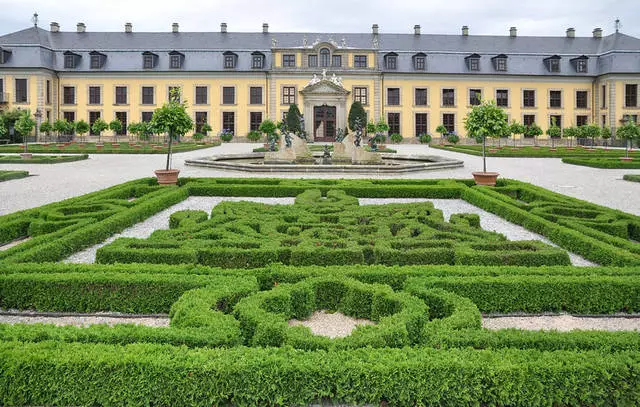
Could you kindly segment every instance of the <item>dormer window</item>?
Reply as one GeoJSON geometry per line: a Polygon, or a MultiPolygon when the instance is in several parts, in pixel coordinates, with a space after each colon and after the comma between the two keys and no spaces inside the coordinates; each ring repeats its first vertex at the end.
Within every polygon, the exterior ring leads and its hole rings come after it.
{"type": "MultiPolygon", "coordinates": [[[[0,64],[4,64],[8,62],[10,58],[12,53],[10,50],[2,48],[0,48],[0,64]]],[[[1,96],[1,92],[0,90],[0,94],[1,96]]]]}
{"type": "Polygon", "coordinates": [[[333,55],[332,60],[332,66],[335,67],[341,67],[342,65],[342,56],[340,55],[333,55]]]}
{"type": "Polygon", "coordinates": [[[79,63],[81,56],[70,51],[66,51],[65,53],[64,51],[64,68],[67,69],[75,69],[79,63]]]}
{"type": "Polygon", "coordinates": [[[173,51],[169,53],[170,63],[169,65],[170,69],[178,69],[182,68],[184,60],[184,54],[181,53],[177,51],[173,51]]]}
{"type": "Polygon", "coordinates": [[[426,68],[426,54],[422,53],[417,53],[419,54],[414,55],[413,58],[414,69],[417,70],[425,70],[426,68]]]}
{"type": "Polygon", "coordinates": [[[106,55],[96,51],[92,51],[94,52],[90,52],[90,68],[93,69],[101,69],[106,61],[107,56],[106,55]]]}
{"type": "Polygon", "coordinates": [[[588,61],[588,57],[584,55],[581,56],[576,58],[571,59],[570,61],[574,67],[575,71],[578,73],[587,73],[588,71],[588,67],[587,63],[588,61]]]}
{"type": "Polygon", "coordinates": [[[389,53],[384,56],[385,68],[389,70],[396,70],[397,68],[397,60],[398,54],[391,52],[393,53],[389,53]]]}
{"type": "Polygon", "coordinates": [[[151,69],[156,68],[158,59],[158,55],[148,51],[147,51],[142,54],[143,56],[143,69],[151,69]]]}
{"type": "Polygon", "coordinates": [[[467,66],[468,71],[480,71],[480,55],[475,53],[464,58],[467,66]]]}
{"type": "Polygon", "coordinates": [[[496,71],[507,71],[507,56],[503,54],[501,54],[491,58],[492,62],[496,71]]]}
{"type": "Polygon", "coordinates": [[[322,48],[320,51],[320,66],[323,67],[329,67],[330,65],[330,52],[328,48],[322,48]]]}
{"type": "Polygon", "coordinates": [[[232,69],[236,68],[238,55],[230,51],[227,51],[223,53],[224,61],[224,68],[227,69],[232,69]]]}
{"type": "Polygon", "coordinates": [[[555,55],[544,59],[545,66],[546,66],[548,71],[551,73],[559,73],[560,71],[560,63],[561,57],[557,55],[555,55]]]}
{"type": "Polygon", "coordinates": [[[264,68],[264,64],[265,56],[263,53],[257,51],[252,53],[252,69],[262,69],[264,68]]]}

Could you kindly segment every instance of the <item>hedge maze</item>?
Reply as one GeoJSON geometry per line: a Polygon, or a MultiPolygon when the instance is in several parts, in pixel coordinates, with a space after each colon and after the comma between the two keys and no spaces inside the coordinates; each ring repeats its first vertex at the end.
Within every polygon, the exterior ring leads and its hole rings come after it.
{"type": "Polygon", "coordinates": [[[640,312],[640,218],[515,181],[503,180],[494,188],[473,186],[468,180],[385,180],[183,179],[178,187],[158,187],[153,179],[143,179],[65,201],[0,217],[0,245],[26,236],[31,238],[0,253],[0,308],[60,312],[114,312],[169,315],[171,325],[163,328],[129,325],[76,327],[39,324],[0,324],[0,405],[155,405],[305,405],[323,403],[413,405],[489,405],[532,406],[637,405],[640,401],[640,335],[636,332],[483,330],[481,314],[562,312],[597,315],[640,312]],[[296,197],[295,205],[269,205],[247,202],[222,202],[208,212],[189,210],[172,212],[167,230],[157,230],[147,239],[119,238],[99,249],[96,264],[67,264],[60,261],[192,196],[296,197]],[[357,198],[461,199],[548,238],[559,247],[532,241],[510,241],[500,234],[480,229],[477,214],[455,214],[447,221],[430,202],[359,207],[357,198]],[[306,327],[288,325],[290,319],[304,320],[318,309],[371,320],[375,325],[359,325],[348,337],[332,339],[314,334],[306,327]],[[600,265],[596,267],[571,267],[566,251],[574,252],[600,265]]]}

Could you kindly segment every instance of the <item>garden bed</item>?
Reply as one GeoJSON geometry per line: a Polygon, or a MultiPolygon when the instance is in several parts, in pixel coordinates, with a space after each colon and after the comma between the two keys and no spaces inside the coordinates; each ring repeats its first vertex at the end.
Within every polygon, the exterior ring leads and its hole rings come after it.
{"type": "Polygon", "coordinates": [[[20,156],[14,155],[0,155],[0,163],[21,164],[53,164],[71,162],[83,160],[88,159],[88,154],[75,154],[71,155],[35,155],[28,159],[24,159],[20,156]]]}
{"type": "MultiPolygon", "coordinates": [[[[108,142],[102,143],[103,147],[97,148],[95,142],[76,142],[72,143],[65,143],[29,144],[28,151],[35,154],[78,153],[101,154],[166,154],[168,149],[166,145],[161,144],[118,142],[118,147],[114,147],[115,142],[108,142]]],[[[172,152],[177,153],[207,148],[220,145],[220,141],[210,144],[200,144],[188,142],[178,143],[172,145],[172,152]]],[[[22,145],[2,145],[0,148],[0,154],[5,153],[22,153],[24,149],[22,145]]]]}
{"type": "MultiPolygon", "coordinates": [[[[596,148],[592,149],[579,146],[570,148],[564,147],[555,147],[555,149],[548,147],[520,146],[514,149],[512,145],[503,145],[502,147],[492,146],[487,146],[486,151],[486,156],[491,157],[517,157],[540,158],[586,157],[595,158],[617,158],[625,155],[625,151],[621,149],[612,149],[596,148]]],[[[430,143],[431,148],[441,149],[478,156],[482,155],[482,145],[448,145],[446,146],[430,143]]],[[[640,151],[636,149],[630,152],[628,156],[640,159],[640,151]]]]}
{"type": "MultiPolygon", "coordinates": [[[[568,164],[584,166],[596,168],[615,169],[640,169],[640,155],[631,161],[624,161],[619,158],[563,158],[561,162],[568,164]]],[[[620,157],[624,157],[624,152],[619,153],[620,157]]]]}
{"type": "Polygon", "coordinates": [[[625,174],[623,177],[623,179],[628,181],[635,182],[640,182],[640,174],[625,174]]]}
{"type": "Polygon", "coordinates": [[[29,172],[27,171],[10,171],[0,170],[0,182],[16,179],[24,178],[29,176],[29,172]]]}

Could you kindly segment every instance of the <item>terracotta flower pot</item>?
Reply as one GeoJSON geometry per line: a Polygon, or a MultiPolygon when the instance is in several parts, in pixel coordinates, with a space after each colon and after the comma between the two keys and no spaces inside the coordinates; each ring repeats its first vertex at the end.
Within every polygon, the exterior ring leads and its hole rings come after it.
{"type": "Polygon", "coordinates": [[[30,153],[21,153],[20,155],[22,159],[30,159],[32,158],[32,154],[30,153]]]}
{"type": "Polygon", "coordinates": [[[134,145],[134,147],[133,145],[134,149],[139,149],[142,147],[139,145],[134,145]]]}
{"type": "Polygon", "coordinates": [[[102,150],[104,146],[101,144],[96,144],[96,148],[98,151],[102,150]]]}
{"type": "Polygon", "coordinates": [[[499,175],[499,173],[493,172],[473,172],[472,174],[474,178],[476,185],[495,186],[497,178],[499,175]]]}
{"type": "Polygon", "coordinates": [[[176,185],[178,180],[178,175],[181,170],[175,169],[170,169],[168,170],[156,170],[155,172],[159,185],[176,185]]]}
{"type": "Polygon", "coordinates": [[[498,150],[494,148],[487,150],[491,153],[496,153],[498,150]]]}
{"type": "Polygon", "coordinates": [[[629,162],[633,160],[633,158],[631,157],[620,157],[620,160],[625,162],[629,162]]]}
{"type": "Polygon", "coordinates": [[[120,144],[114,143],[112,143],[112,148],[119,148],[120,146],[120,144]]]}
{"type": "Polygon", "coordinates": [[[550,152],[554,152],[558,150],[555,148],[550,148],[549,150],[550,152]]]}
{"type": "Polygon", "coordinates": [[[42,147],[49,147],[49,143],[44,143],[43,142],[42,147]]]}
{"type": "Polygon", "coordinates": [[[66,145],[64,144],[61,144],[57,145],[57,147],[59,150],[63,150],[64,149],[66,145]]]}

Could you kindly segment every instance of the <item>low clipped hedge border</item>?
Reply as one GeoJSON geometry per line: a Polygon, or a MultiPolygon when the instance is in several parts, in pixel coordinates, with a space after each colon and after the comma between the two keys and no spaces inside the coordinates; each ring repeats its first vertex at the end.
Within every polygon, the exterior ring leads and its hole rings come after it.
{"type": "MultiPolygon", "coordinates": [[[[550,151],[551,147],[543,146],[536,149],[532,146],[518,146],[513,150],[512,140],[509,140],[499,148],[496,146],[487,146],[486,151],[486,156],[491,157],[507,157],[540,158],[586,157],[597,158],[607,157],[616,158],[624,154],[624,150],[616,149],[610,149],[606,150],[601,148],[589,149],[577,146],[570,150],[565,147],[556,147],[556,151],[550,151]],[[488,150],[494,149],[498,151],[492,152],[488,150]]],[[[482,145],[440,145],[431,143],[430,147],[444,150],[451,151],[478,156],[482,156],[482,145]]],[[[632,151],[629,155],[639,157],[640,156],[636,151],[632,151]]]]}
{"type": "MultiPolygon", "coordinates": [[[[597,168],[610,169],[640,169],[640,159],[637,158],[632,161],[624,161],[614,158],[563,158],[561,162],[568,164],[597,168]]],[[[622,156],[623,152],[618,154],[622,156]]]]}
{"type": "MultiPolygon", "coordinates": [[[[134,148],[133,145],[127,142],[119,142],[120,147],[116,148],[112,147],[112,143],[103,143],[103,147],[100,151],[96,147],[96,143],[77,143],[73,143],[61,149],[56,146],[63,143],[51,143],[47,146],[40,144],[29,144],[28,149],[30,153],[43,153],[47,154],[70,153],[110,154],[166,154],[168,149],[167,147],[156,149],[152,148],[150,144],[140,144],[141,148],[134,148]]],[[[183,143],[177,143],[172,145],[172,152],[177,153],[191,151],[218,146],[222,143],[219,140],[209,144],[183,143]]],[[[20,145],[0,146],[0,154],[5,153],[21,153],[25,149],[20,145]]]]}
{"type": "Polygon", "coordinates": [[[27,171],[4,171],[0,170],[0,182],[27,177],[29,176],[29,172],[27,171]]]}
{"type": "Polygon", "coordinates": [[[0,371],[8,373],[0,376],[0,404],[8,405],[183,405],[187,399],[191,406],[232,405],[305,405],[327,399],[348,404],[378,403],[387,402],[402,406],[425,405],[635,405],[640,403],[637,376],[640,365],[640,357],[637,352],[602,353],[598,351],[574,352],[541,352],[533,350],[411,349],[363,349],[343,351],[303,351],[286,348],[272,349],[188,349],[164,345],[140,344],[126,345],[1,342],[0,347],[0,371]]]}
{"type": "Polygon", "coordinates": [[[44,156],[36,155],[29,159],[24,159],[20,156],[16,156],[0,155],[0,163],[23,164],[51,164],[71,162],[83,160],[88,159],[88,154],[75,154],[73,155],[56,156],[50,155],[44,156]]]}
{"type": "Polygon", "coordinates": [[[635,182],[640,182],[640,174],[625,174],[623,177],[624,180],[635,182]]]}

